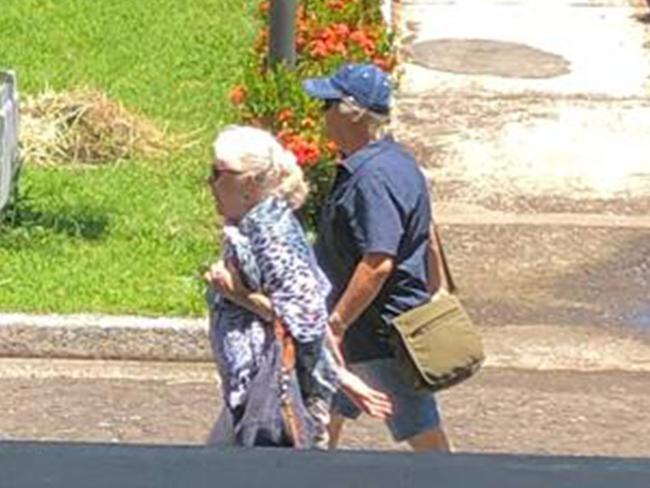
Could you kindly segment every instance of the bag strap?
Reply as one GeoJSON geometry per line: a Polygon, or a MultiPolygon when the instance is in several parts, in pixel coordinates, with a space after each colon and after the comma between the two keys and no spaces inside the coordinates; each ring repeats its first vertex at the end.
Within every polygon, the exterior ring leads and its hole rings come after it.
{"type": "MultiPolygon", "coordinates": [[[[436,254],[441,262],[449,290],[448,291],[452,294],[456,292],[457,288],[453,279],[447,260],[440,235],[436,226],[432,225],[430,237],[435,245],[438,251],[436,254]]],[[[373,317],[371,320],[375,321],[379,320],[379,323],[383,322],[382,316],[379,310],[376,306],[374,302],[372,302],[367,309],[373,317]]]]}
{"type": "Polygon", "coordinates": [[[284,371],[289,372],[295,368],[296,360],[296,353],[294,341],[286,326],[279,317],[274,320],[274,330],[276,339],[280,342],[282,349],[282,366],[284,371]]]}
{"type": "Polygon", "coordinates": [[[443,270],[447,284],[449,288],[448,292],[454,294],[457,290],[456,285],[451,273],[446,256],[440,235],[438,229],[437,225],[432,225],[432,234],[429,238],[434,242],[438,252],[436,253],[440,260],[442,264],[443,270]]]}
{"type": "MultiPolygon", "coordinates": [[[[274,328],[275,336],[281,345],[282,363],[281,381],[284,383],[293,372],[296,362],[296,350],[294,341],[289,331],[280,318],[276,318],[274,322],[274,328]]],[[[290,438],[295,448],[302,448],[303,429],[300,419],[296,414],[292,400],[288,390],[284,390],[286,385],[281,388],[281,413],[286,429],[286,433],[290,438]]]]}

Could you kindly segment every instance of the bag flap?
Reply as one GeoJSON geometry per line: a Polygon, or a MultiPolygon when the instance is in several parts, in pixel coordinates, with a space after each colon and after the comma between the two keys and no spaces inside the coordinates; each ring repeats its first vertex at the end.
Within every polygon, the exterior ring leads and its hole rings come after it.
{"type": "Polygon", "coordinates": [[[446,314],[462,308],[459,300],[454,296],[447,293],[439,293],[428,302],[405,313],[399,316],[392,321],[401,334],[409,335],[422,326],[446,314]]]}

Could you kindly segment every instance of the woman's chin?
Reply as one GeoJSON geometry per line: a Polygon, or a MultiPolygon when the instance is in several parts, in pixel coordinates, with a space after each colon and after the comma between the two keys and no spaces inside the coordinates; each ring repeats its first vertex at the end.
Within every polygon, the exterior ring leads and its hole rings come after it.
{"type": "Polygon", "coordinates": [[[236,219],[231,215],[222,211],[217,207],[215,209],[217,214],[221,220],[222,223],[226,225],[231,225],[235,224],[237,219],[236,219]]]}

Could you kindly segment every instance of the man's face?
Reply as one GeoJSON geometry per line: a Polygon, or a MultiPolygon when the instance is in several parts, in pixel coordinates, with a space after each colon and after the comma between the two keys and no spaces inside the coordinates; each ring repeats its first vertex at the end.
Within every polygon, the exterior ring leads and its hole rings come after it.
{"type": "Polygon", "coordinates": [[[340,112],[338,106],[340,102],[327,100],[324,105],[325,129],[327,137],[339,145],[344,140],[347,120],[345,118],[340,112]]]}

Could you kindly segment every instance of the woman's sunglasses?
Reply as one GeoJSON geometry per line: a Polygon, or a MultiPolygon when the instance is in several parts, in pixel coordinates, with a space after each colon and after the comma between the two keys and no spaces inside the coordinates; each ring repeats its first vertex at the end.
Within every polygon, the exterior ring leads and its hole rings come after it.
{"type": "Polygon", "coordinates": [[[218,180],[222,173],[222,171],[218,169],[214,164],[210,168],[209,175],[208,173],[207,180],[208,184],[214,184],[218,180]]]}
{"type": "Polygon", "coordinates": [[[242,174],[238,171],[227,169],[219,169],[215,164],[211,165],[209,174],[207,179],[208,184],[213,184],[217,182],[222,175],[226,174],[242,174]]]}

